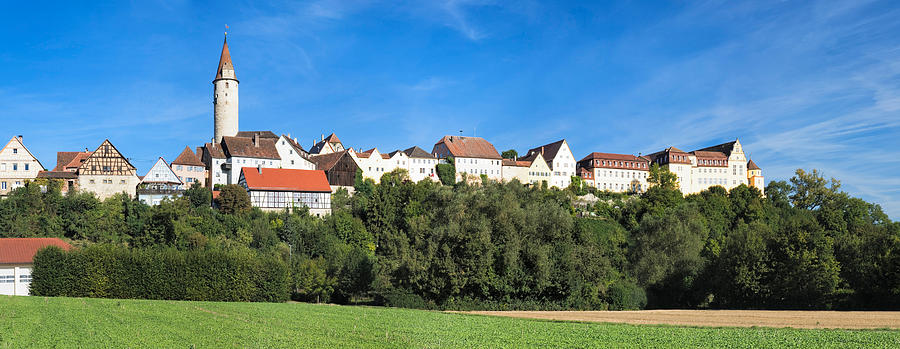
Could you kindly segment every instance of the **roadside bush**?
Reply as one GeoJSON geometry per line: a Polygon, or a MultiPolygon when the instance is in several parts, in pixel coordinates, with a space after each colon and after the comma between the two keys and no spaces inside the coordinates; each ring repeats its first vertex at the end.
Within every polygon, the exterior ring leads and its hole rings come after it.
{"type": "Polygon", "coordinates": [[[84,248],[64,252],[58,249],[49,248],[39,251],[35,258],[32,287],[33,295],[108,298],[125,298],[212,301],[261,301],[278,302],[286,300],[289,294],[290,278],[287,266],[278,256],[265,254],[249,249],[217,249],[180,251],[173,248],[135,249],[112,245],[94,245],[84,248]]]}

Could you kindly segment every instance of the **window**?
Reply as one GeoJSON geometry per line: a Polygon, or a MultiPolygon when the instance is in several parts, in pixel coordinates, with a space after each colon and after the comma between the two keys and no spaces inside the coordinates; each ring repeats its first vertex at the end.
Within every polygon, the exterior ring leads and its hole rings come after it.
{"type": "Polygon", "coordinates": [[[183,166],[181,165],[177,165],[176,168],[178,170],[183,170],[183,166]]]}
{"type": "MultiPolygon", "coordinates": [[[[125,184],[125,180],[120,180],[120,184],[125,184]]],[[[111,179],[110,182],[112,182],[111,179]]]]}
{"type": "Polygon", "coordinates": [[[24,283],[28,283],[32,282],[32,276],[29,274],[20,274],[19,277],[19,282],[24,283]]]}
{"type": "Polygon", "coordinates": [[[15,279],[14,275],[0,275],[0,283],[13,283],[15,282],[14,277],[15,279]]]}
{"type": "Polygon", "coordinates": [[[29,170],[29,164],[25,163],[27,164],[24,164],[24,170],[27,171],[29,170]]]}
{"type": "Polygon", "coordinates": [[[13,171],[17,171],[18,169],[18,164],[14,163],[12,165],[12,169],[13,171]]]}
{"type": "Polygon", "coordinates": [[[7,189],[7,182],[0,182],[0,189],[5,190],[7,189]]]}
{"type": "Polygon", "coordinates": [[[90,184],[95,184],[95,180],[92,179],[90,180],[89,181],[90,184]]]}

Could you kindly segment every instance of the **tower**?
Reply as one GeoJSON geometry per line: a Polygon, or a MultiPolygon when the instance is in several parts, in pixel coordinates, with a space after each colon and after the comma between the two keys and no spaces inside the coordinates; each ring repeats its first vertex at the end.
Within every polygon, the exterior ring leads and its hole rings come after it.
{"type": "Polygon", "coordinates": [[[223,137],[228,136],[236,136],[239,130],[238,123],[238,86],[239,82],[236,77],[227,43],[227,35],[223,46],[216,76],[213,81],[214,89],[214,135],[216,144],[221,142],[223,137]]]}

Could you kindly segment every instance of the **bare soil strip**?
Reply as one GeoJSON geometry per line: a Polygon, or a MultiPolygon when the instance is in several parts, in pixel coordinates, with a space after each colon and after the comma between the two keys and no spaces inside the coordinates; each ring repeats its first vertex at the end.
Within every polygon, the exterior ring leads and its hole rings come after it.
{"type": "Polygon", "coordinates": [[[795,311],[753,310],[646,310],[642,311],[474,311],[462,313],[551,320],[618,323],[639,324],[656,324],[688,326],[735,327],[783,327],[817,329],[831,328],[840,329],[878,329],[883,328],[900,329],[900,312],[892,311],[795,311]]]}

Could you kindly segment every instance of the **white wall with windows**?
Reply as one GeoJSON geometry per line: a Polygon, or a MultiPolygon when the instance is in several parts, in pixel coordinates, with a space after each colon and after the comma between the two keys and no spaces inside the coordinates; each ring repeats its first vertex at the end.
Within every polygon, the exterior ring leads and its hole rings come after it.
{"type": "Polygon", "coordinates": [[[281,211],[289,208],[306,206],[310,209],[310,213],[317,216],[322,216],[331,213],[331,193],[309,192],[273,191],[250,190],[249,192],[252,206],[269,211],[281,211]]]}
{"type": "Polygon", "coordinates": [[[482,174],[493,180],[502,180],[502,159],[466,158],[458,157],[454,159],[457,173],[461,175],[464,174],[470,177],[480,177],[482,174]]]}

